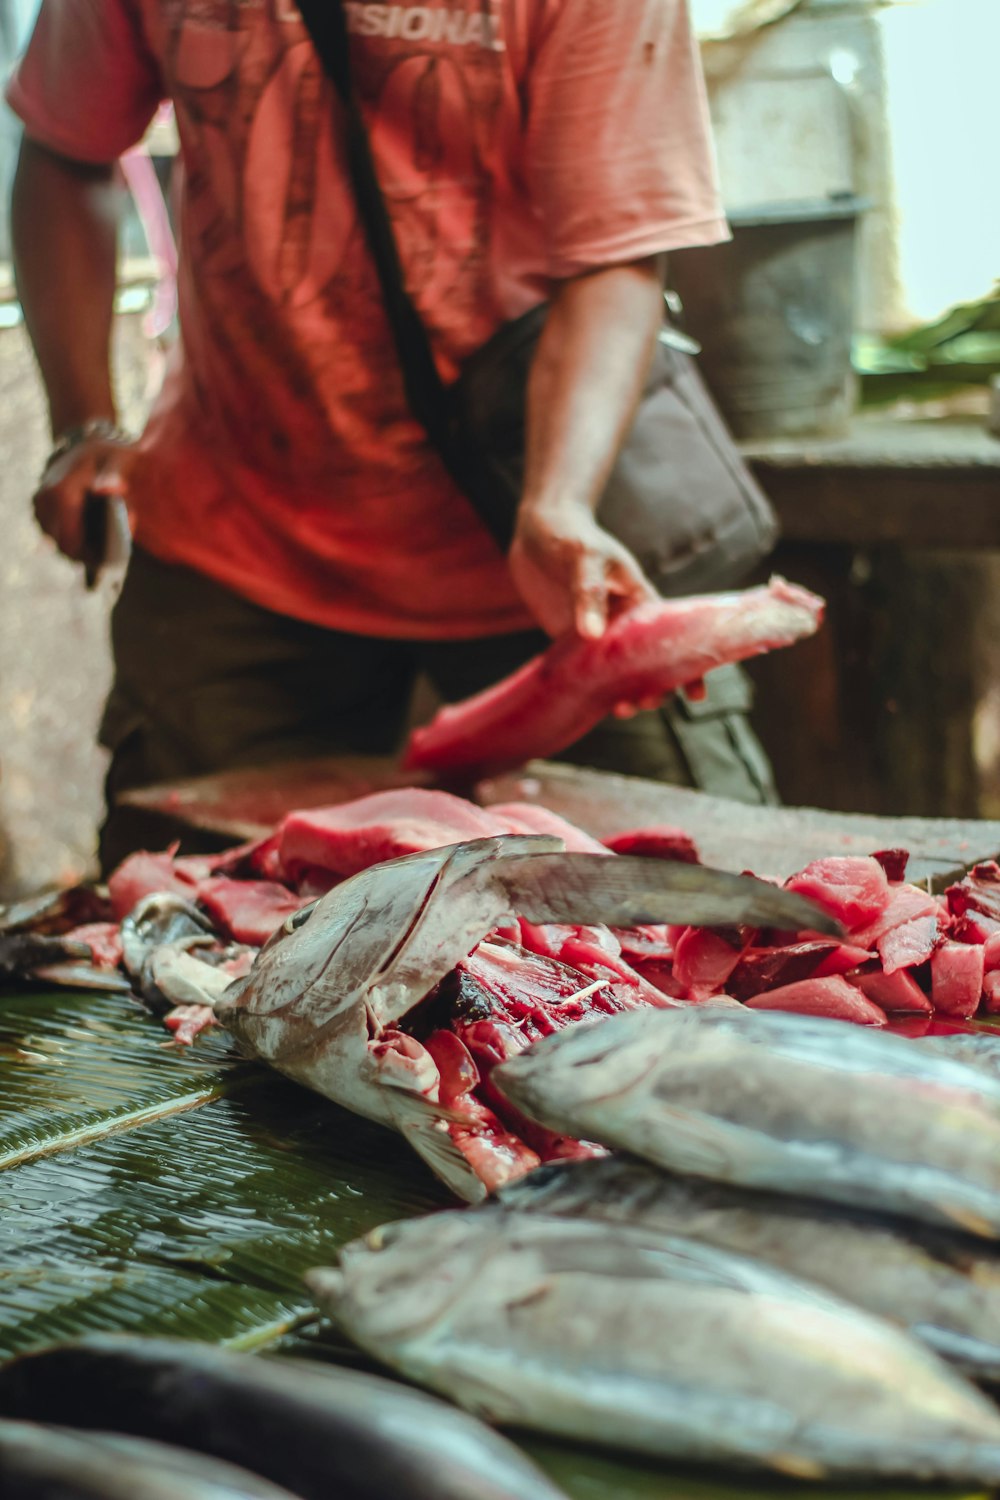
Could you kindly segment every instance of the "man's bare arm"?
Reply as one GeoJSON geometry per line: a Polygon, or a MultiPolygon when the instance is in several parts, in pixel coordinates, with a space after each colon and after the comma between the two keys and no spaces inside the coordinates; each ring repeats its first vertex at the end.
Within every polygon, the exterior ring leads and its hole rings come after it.
{"type": "Polygon", "coordinates": [[[636,410],[663,315],[661,259],[653,258],[589,274],[563,283],[556,292],[531,373],[528,394],[528,437],[525,484],[510,565],[518,587],[540,622],[554,637],[573,629],[584,635],[600,636],[611,612],[651,596],[653,592],[632,555],[598,525],[593,515],[636,410]]]}
{"type": "MultiPolygon", "coordinates": [[[[122,196],[113,165],[93,166],[70,161],[25,138],[21,148],[12,197],[12,239],[18,293],[47,394],[53,435],[95,419],[115,420],[115,408],[111,385],[109,351],[116,277],[117,235],[122,196]]],[[[80,555],[82,506],[87,492],[96,488],[121,491],[120,477],[108,475],[108,464],[121,456],[117,446],[97,439],[80,444],[47,469],[34,502],[40,525],[70,557],[80,555]]]]}

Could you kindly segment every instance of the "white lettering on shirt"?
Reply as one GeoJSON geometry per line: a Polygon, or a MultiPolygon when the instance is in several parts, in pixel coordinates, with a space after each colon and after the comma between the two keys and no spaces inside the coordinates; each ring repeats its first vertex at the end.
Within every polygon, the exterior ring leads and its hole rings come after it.
{"type": "Polygon", "coordinates": [[[446,6],[365,3],[365,0],[346,0],[348,26],[350,33],[369,38],[401,38],[410,42],[429,41],[457,46],[473,46],[494,51],[505,51],[505,43],[500,33],[498,17],[479,11],[471,12],[446,6]]]}

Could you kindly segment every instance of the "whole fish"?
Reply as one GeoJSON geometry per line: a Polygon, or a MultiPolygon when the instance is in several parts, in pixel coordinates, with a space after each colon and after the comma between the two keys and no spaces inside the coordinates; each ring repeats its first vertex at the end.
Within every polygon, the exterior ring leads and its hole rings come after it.
{"type": "Polygon", "coordinates": [[[155,1443],[118,1440],[24,1422],[0,1420],[0,1493],[4,1500],[293,1500],[293,1494],[233,1465],[205,1459],[155,1443]]]}
{"type": "MultiPolygon", "coordinates": [[[[767,883],[692,866],[653,860],[565,853],[558,838],[505,835],[408,856],[365,870],[289,918],[261,950],[248,977],[208,1001],[244,1050],[349,1109],[400,1131],[456,1194],[476,1202],[486,1194],[483,1182],[456,1141],[466,1138],[441,1100],[441,1074],[432,1054],[404,1025],[431,991],[495,929],[511,925],[517,916],[538,924],[567,922],[627,927],[659,922],[746,922],[752,925],[834,925],[812,905],[767,883]]],[[[491,1185],[538,1163],[511,1134],[492,1136],[491,1185]]]]}
{"type": "Polygon", "coordinates": [[[759,1259],[908,1329],[911,1334],[979,1379],[1000,1381],[1000,1248],[951,1231],[815,1201],[747,1191],[675,1176],[628,1157],[608,1158],[546,1165],[501,1189],[495,1199],[506,1210],[630,1225],[657,1233],[690,1237],[725,1250],[759,1259]]]}
{"type": "Polygon", "coordinates": [[[386,1227],[345,1248],[338,1268],[310,1271],[305,1278],[321,1307],[368,1352],[493,1421],[621,1447],[657,1457],[759,1467],[811,1478],[839,1475],[1000,1482],[1000,1412],[965,1379],[900,1330],[763,1264],[703,1244],[620,1225],[483,1210],[447,1213],[386,1227]]]}
{"type": "Polygon", "coordinates": [[[982,1236],[1000,1238],[1000,1082],[957,1060],[914,1047],[907,1039],[838,1021],[773,1012],[746,1012],[706,1005],[673,1011],[639,1011],[552,1037],[496,1068],[490,1081],[524,1114],[551,1129],[626,1150],[668,1169],[721,1182],[797,1196],[812,1196],[949,1225],[982,1236]]]}
{"type": "Polygon", "coordinates": [[[19,1357],[0,1368],[0,1413],[139,1435],[244,1466],[306,1500],[512,1500],[565,1500],[560,1491],[506,1439],[453,1407],[396,1382],[325,1365],[244,1355],[189,1342],[100,1335],[19,1357]]]}

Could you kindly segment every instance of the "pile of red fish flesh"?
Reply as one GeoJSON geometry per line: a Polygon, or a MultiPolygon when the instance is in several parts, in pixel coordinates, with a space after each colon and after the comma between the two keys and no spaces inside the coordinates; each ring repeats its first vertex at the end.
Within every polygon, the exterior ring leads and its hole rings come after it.
{"type": "MultiPolygon", "coordinates": [[[[813,863],[785,884],[824,907],[843,924],[847,936],[840,941],[812,933],[655,927],[613,932],[605,928],[537,927],[522,921],[517,931],[502,934],[504,958],[480,950],[470,958],[464,984],[483,991],[477,1019],[492,1005],[494,1025],[526,1040],[567,1023],[545,975],[527,955],[559,965],[558,993],[576,995],[599,980],[604,984],[574,1007],[574,1016],[629,1004],[694,1003],[725,994],[753,1008],[785,1009],[878,1025],[906,1016],[910,1030],[939,1017],[965,1021],[979,1014],[1000,1016],[1000,866],[980,864],[941,898],[905,881],[906,852],[890,851],[863,858],[836,856],[813,863]],[[510,986],[534,998],[511,1014],[510,986]],[[509,956],[521,950],[518,970],[509,956]]],[[[690,862],[699,859],[694,843],[682,830],[662,827],[624,831],[602,843],[543,807],[519,803],[482,808],[443,792],[408,789],[381,793],[343,805],[291,813],[266,840],[213,857],[141,852],[127,859],[108,881],[114,922],[86,924],[66,936],[89,946],[95,965],[112,971],[122,959],[117,923],[151,892],[172,892],[198,905],[223,939],[258,948],[295,910],[344,879],[381,861],[459,842],[513,832],[557,834],[571,852],[636,853],[690,862]]],[[[471,1032],[476,1051],[484,1055],[484,1024],[471,1032]]]]}

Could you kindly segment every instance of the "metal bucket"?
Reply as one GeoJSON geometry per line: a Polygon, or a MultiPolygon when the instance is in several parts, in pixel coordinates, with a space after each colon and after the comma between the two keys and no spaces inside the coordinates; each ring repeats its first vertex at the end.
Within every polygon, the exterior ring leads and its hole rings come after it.
{"type": "Polygon", "coordinates": [[[855,399],[855,384],[851,366],[858,219],[867,202],[851,194],[816,201],[770,205],[730,212],[733,238],[728,245],[677,253],[671,257],[670,279],[683,304],[685,329],[702,345],[701,370],[734,435],[741,439],[840,435],[846,430],[855,399]]]}

